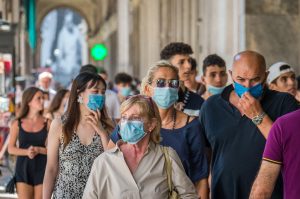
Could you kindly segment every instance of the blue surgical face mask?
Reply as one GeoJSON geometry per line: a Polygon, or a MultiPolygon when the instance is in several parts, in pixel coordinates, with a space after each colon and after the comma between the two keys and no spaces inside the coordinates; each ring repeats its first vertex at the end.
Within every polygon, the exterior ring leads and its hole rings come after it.
{"type": "Polygon", "coordinates": [[[129,87],[122,87],[121,90],[121,95],[125,97],[128,97],[129,96],[131,92],[131,88],[129,87]]]}
{"type": "Polygon", "coordinates": [[[208,92],[212,94],[213,95],[219,94],[222,93],[222,92],[226,86],[222,87],[215,87],[211,85],[208,85],[207,88],[208,92]]]}
{"type": "Polygon", "coordinates": [[[178,99],[178,89],[174,88],[166,87],[159,88],[161,87],[155,87],[154,90],[153,99],[158,106],[159,107],[163,109],[167,109],[173,105],[178,99]]]}
{"type": "Polygon", "coordinates": [[[253,97],[258,98],[262,96],[263,91],[263,87],[261,83],[259,83],[254,86],[250,88],[247,88],[240,84],[236,82],[234,82],[234,87],[235,91],[240,98],[242,97],[242,96],[245,92],[249,92],[253,97]]]}
{"type": "Polygon", "coordinates": [[[139,142],[146,134],[144,130],[144,125],[142,121],[134,120],[128,121],[130,120],[124,120],[126,121],[121,121],[120,126],[120,133],[122,140],[130,144],[135,144],[139,142]]]}
{"type": "Polygon", "coordinates": [[[105,99],[105,95],[97,94],[90,94],[89,96],[89,100],[87,105],[89,109],[93,110],[94,111],[98,110],[102,110],[103,106],[104,108],[105,99]]]}

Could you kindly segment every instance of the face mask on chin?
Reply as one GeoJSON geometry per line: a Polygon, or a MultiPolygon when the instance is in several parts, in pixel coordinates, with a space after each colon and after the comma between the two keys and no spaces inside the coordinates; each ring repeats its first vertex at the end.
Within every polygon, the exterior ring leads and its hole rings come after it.
{"type": "Polygon", "coordinates": [[[217,87],[210,85],[208,85],[207,88],[208,92],[212,94],[213,95],[219,94],[223,92],[223,91],[226,86],[221,87],[217,87]]]}

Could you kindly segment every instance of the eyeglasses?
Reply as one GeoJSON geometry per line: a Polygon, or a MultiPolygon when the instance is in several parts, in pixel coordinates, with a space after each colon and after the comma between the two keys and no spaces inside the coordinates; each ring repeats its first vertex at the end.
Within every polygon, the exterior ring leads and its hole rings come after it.
{"type": "Polygon", "coordinates": [[[179,80],[174,79],[172,80],[161,79],[157,79],[156,82],[156,87],[163,88],[161,87],[166,87],[167,84],[169,86],[167,87],[174,88],[179,88],[179,80]]]}

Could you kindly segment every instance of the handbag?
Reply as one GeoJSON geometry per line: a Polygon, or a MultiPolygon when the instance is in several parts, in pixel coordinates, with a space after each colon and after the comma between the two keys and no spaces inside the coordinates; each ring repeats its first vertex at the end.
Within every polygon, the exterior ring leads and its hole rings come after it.
{"type": "Polygon", "coordinates": [[[176,189],[174,186],[173,182],[172,181],[172,164],[170,159],[169,154],[167,147],[162,147],[162,151],[164,155],[166,164],[166,168],[168,184],[169,190],[168,199],[178,199],[180,198],[176,189]]]}
{"type": "Polygon", "coordinates": [[[14,175],[13,175],[8,182],[5,187],[5,192],[8,193],[13,193],[11,194],[15,193],[15,191],[16,179],[14,175]]]}

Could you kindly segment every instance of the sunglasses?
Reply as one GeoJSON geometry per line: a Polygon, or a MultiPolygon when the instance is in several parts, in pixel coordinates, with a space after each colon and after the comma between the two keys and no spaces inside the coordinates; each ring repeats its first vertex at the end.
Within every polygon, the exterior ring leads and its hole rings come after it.
{"type": "Polygon", "coordinates": [[[172,80],[161,79],[157,79],[156,82],[156,87],[163,88],[161,87],[165,87],[167,86],[171,88],[179,88],[179,82],[180,84],[179,80],[174,79],[172,80]]]}

